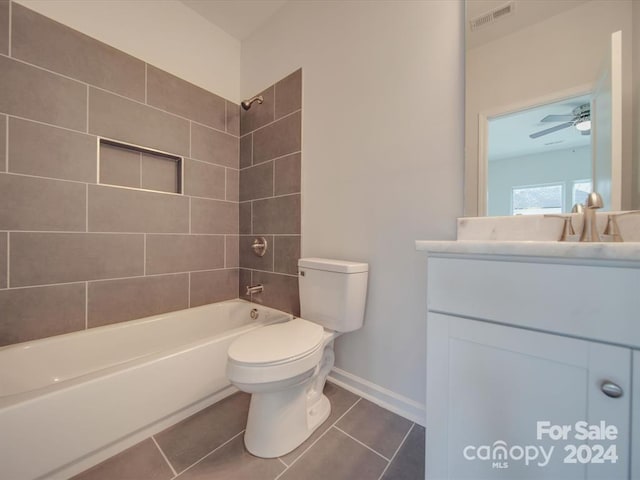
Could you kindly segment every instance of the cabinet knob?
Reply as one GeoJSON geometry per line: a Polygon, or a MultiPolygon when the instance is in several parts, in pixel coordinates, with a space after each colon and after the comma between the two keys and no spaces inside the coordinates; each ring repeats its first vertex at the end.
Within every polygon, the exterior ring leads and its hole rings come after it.
{"type": "Polygon", "coordinates": [[[604,381],[601,385],[601,391],[606,395],[612,398],[620,398],[623,394],[623,389],[619,386],[612,382],[608,381],[604,381]]]}

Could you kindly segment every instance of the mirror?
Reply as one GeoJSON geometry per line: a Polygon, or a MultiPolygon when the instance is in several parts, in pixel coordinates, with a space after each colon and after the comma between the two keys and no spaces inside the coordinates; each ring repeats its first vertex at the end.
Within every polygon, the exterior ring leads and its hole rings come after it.
{"type": "MultiPolygon", "coordinates": [[[[633,126],[631,31],[640,16],[640,4],[631,1],[573,0],[467,0],[465,146],[465,217],[492,214],[486,199],[492,195],[489,180],[488,141],[491,131],[489,120],[549,104],[557,106],[538,118],[572,113],[576,97],[590,98],[610,51],[612,32],[622,31],[622,66],[621,179],[616,187],[621,193],[621,209],[639,208],[634,198],[637,185],[632,179],[637,167],[633,157],[635,132],[633,126]],[[478,194],[484,189],[489,191],[488,195],[478,194]]],[[[528,177],[525,171],[537,170],[530,155],[519,155],[522,168],[517,185],[511,185],[509,194],[503,196],[509,204],[497,209],[495,214],[514,214],[525,189],[532,187],[525,195],[540,193],[536,188],[560,182],[546,182],[534,175],[528,177]]],[[[564,151],[568,156],[576,151],[567,135],[582,135],[572,127],[534,139],[558,162],[565,162],[559,155],[564,151]]],[[[576,188],[584,188],[586,179],[583,171],[567,174],[562,195],[567,199],[576,188]]],[[[526,127],[535,133],[560,124],[539,121],[526,127]]],[[[551,187],[543,195],[552,193],[551,187]]]]}

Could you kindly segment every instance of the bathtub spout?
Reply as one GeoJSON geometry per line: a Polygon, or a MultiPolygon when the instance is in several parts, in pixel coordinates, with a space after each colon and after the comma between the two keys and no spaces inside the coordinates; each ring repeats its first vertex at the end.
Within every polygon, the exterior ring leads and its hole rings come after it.
{"type": "Polygon", "coordinates": [[[264,288],[262,284],[259,284],[251,286],[246,286],[246,295],[251,295],[263,292],[264,288]]]}

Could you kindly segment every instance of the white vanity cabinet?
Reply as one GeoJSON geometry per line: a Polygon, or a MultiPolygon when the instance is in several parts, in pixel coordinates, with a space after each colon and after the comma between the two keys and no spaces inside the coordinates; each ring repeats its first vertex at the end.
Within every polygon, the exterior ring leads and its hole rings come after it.
{"type": "Polygon", "coordinates": [[[430,254],[428,261],[428,305],[426,429],[426,480],[537,479],[596,479],[617,480],[640,479],[639,441],[631,442],[640,435],[640,299],[640,267],[634,263],[587,261],[482,255],[430,254]]]}

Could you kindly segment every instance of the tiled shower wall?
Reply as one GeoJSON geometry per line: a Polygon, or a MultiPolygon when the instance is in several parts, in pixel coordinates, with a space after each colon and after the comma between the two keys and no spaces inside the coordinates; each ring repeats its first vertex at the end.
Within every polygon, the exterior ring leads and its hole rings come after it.
{"type": "MultiPolygon", "coordinates": [[[[0,346],[238,297],[239,108],[235,104],[14,3],[0,0],[0,346]],[[184,196],[97,184],[97,139],[98,135],[184,156],[184,196]]],[[[113,164],[111,174],[132,182],[126,162],[113,164]]],[[[272,228],[263,233],[277,233],[272,228]]]]}
{"type": "Polygon", "coordinates": [[[298,70],[260,93],[264,99],[264,104],[254,103],[250,110],[241,112],[240,165],[240,297],[249,299],[245,290],[247,285],[264,284],[264,292],[252,296],[254,301],[298,315],[300,310],[298,293],[297,262],[300,255],[301,193],[301,109],[302,71],[298,70]],[[250,248],[252,240],[257,236],[265,236],[269,246],[264,257],[256,257],[250,248]]]}

